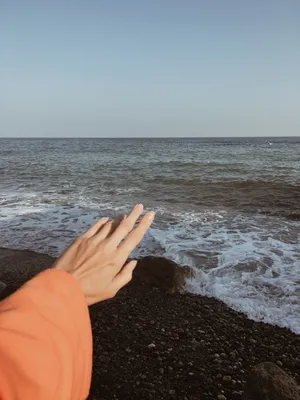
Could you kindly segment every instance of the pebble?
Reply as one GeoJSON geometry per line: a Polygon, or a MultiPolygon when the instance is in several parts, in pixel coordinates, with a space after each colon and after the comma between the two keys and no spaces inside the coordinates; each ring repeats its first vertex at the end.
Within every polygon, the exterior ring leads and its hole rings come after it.
{"type": "Polygon", "coordinates": [[[230,382],[232,380],[231,376],[227,375],[223,376],[223,381],[226,382],[230,382]]]}
{"type": "Polygon", "coordinates": [[[219,394],[221,395],[218,395],[217,400],[227,400],[227,399],[223,394],[219,394]]]}
{"type": "Polygon", "coordinates": [[[164,373],[164,369],[163,368],[159,368],[159,370],[158,370],[160,374],[163,374],[164,373]]]}
{"type": "Polygon", "coordinates": [[[152,343],[148,345],[148,348],[151,349],[155,348],[157,346],[153,343],[152,343]]]}
{"type": "Polygon", "coordinates": [[[282,367],[283,366],[282,362],[278,360],[276,363],[279,367],[282,367]]]}
{"type": "Polygon", "coordinates": [[[176,394],[175,393],[175,390],[171,390],[173,389],[169,390],[169,394],[172,395],[176,394]]]}

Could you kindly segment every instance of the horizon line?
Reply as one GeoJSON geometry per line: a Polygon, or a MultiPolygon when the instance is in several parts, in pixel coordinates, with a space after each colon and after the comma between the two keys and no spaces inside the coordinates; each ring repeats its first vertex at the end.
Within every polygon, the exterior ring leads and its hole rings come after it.
{"type": "Polygon", "coordinates": [[[68,139],[238,139],[261,138],[300,138],[300,135],[284,136],[278,136],[123,136],[125,137],[119,136],[114,137],[102,136],[89,136],[85,137],[81,136],[25,136],[0,136],[0,140],[3,139],[63,139],[61,140],[68,139]]]}

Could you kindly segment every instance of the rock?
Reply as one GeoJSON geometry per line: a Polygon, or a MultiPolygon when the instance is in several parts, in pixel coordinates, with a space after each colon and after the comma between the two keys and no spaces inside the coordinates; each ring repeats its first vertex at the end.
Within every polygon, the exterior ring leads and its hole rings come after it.
{"type": "Polygon", "coordinates": [[[4,292],[4,290],[7,286],[4,282],[0,281],[0,296],[3,290],[4,292]]]}
{"type": "Polygon", "coordinates": [[[187,266],[182,267],[174,262],[163,257],[158,257],[148,256],[139,260],[133,274],[133,280],[138,279],[156,286],[160,287],[164,289],[169,293],[173,293],[177,291],[181,292],[184,290],[186,279],[193,277],[195,275],[193,269],[187,266]]]}
{"type": "Polygon", "coordinates": [[[300,400],[300,388],[292,377],[291,377],[275,364],[268,362],[267,362],[256,365],[251,371],[246,382],[243,400],[300,400]]]}

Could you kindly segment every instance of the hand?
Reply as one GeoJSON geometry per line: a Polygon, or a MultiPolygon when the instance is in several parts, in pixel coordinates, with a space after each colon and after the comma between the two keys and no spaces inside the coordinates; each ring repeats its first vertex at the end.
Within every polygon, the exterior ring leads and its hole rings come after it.
{"type": "Polygon", "coordinates": [[[114,222],[106,218],[102,218],[85,233],[76,240],[59,258],[56,262],[54,267],[60,270],[64,270],[74,276],[77,280],[85,296],[88,306],[104,300],[111,298],[125,285],[132,279],[132,273],[137,263],[136,261],[132,261],[122,268],[131,253],[141,241],[144,235],[151,225],[155,215],[154,211],[147,212],[135,229],[133,229],[137,220],[143,212],[143,205],[140,204],[134,207],[129,216],[121,221],[117,227],[114,226],[114,222]]]}

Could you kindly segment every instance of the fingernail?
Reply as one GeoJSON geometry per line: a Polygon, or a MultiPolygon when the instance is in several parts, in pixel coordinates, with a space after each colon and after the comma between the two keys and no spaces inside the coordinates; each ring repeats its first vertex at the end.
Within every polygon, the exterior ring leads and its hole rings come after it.
{"type": "Polygon", "coordinates": [[[155,212],[154,211],[150,211],[148,214],[148,216],[149,220],[153,220],[155,216],[155,212]]]}
{"type": "Polygon", "coordinates": [[[122,218],[122,220],[124,220],[128,217],[127,216],[125,213],[122,218]]]}
{"type": "Polygon", "coordinates": [[[133,270],[135,268],[137,264],[137,260],[133,260],[135,261],[132,261],[131,266],[133,270]]]}
{"type": "Polygon", "coordinates": [[[140,208],[141,210],[143,208],[143,204],[137,204],[137,206],[136,204],[134,208],[136,209],[140,208]]]}

